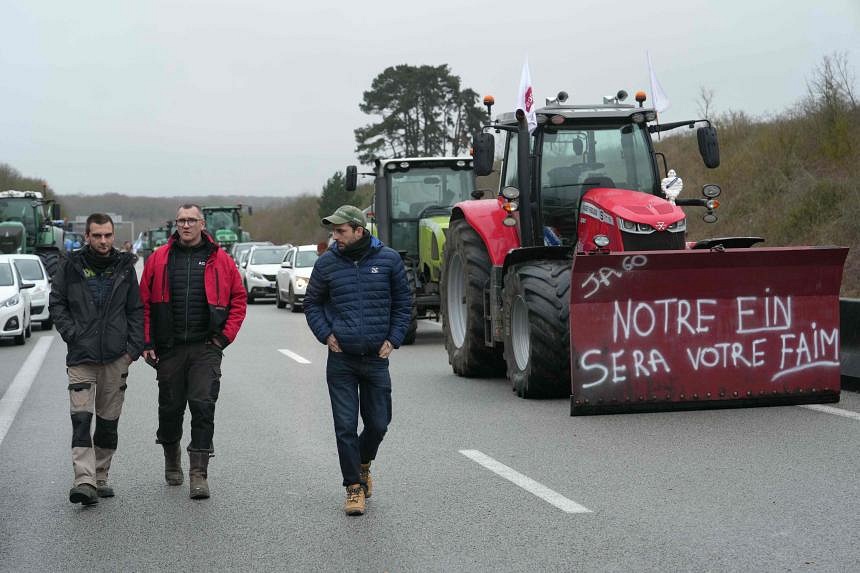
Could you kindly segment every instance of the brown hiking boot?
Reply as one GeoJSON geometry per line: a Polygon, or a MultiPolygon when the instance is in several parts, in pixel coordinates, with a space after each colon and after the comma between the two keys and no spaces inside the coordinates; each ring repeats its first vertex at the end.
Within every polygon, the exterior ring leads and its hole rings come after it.
{"type": "Polygon", "coordinates": [[[165,479],[168,485],[181,485],[184,480],[181,464],[181,451],[180,444],[177,442],[170,444],[162,444],[164,450],[165,464],[165,479]]]}
{"type": "Polygon", "coordinates": [[[80,503],[84,505],[93,505],[99,502],[96,488],[90,484],[85,483],[72,487],[69,494],[69,501],[72,503],[80,503]]]}
{"type": "Polygon", "coordinates": [[[210,492],[207,479],[208,475],[209,452],[189,452],[190,464],[189,474],[190,488],[190,499],[205,499],[210,497],[210,492]]]}
{"type": "Polygon", "coordinates": [[[371,497],[372,493],[372,477],[370,473],[370,469],[371,461],[365,464],[361,464],[360,469],[360,477],[361,481],[365,483],[365,497],[367,498],[371,497]]]}
{"type": "Polygon", "coordinates": [[[366,509],[365,494],[364,488],[359,484],[353,484],[346,487],[346,499],[344,508],[346,515],[354,516],[363,515],[366,509]]]}
{"type": "Polygon", "coordinates": [[[107,484],[107,480],[97,480],[96,490],[97,496],[101,498],[105,498],[114,497],[115,493],[113,488],[107,484]]]}

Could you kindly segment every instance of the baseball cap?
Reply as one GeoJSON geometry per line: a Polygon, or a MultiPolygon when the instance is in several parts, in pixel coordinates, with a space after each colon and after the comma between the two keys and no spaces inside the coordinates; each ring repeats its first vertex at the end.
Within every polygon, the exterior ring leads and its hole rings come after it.
{"type": "Polygon", "coordinates": [[[367,227],[367,221],[363,212],[357,207],[350,205],[343,205],[337,209],[334,213],[322,219],[323,225],[338,225],[346,223],[354,223],[362,227],[367,227]]]}

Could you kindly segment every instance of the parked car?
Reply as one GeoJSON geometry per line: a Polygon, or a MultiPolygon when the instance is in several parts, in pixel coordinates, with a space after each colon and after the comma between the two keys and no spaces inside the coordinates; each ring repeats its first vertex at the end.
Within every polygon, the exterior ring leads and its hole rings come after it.
{"type": "Polygon", "coordinates": [[[51,287],[51,280],[41,259],[37,255],[17,254],[12,255],[14,262],[24,282],[36,285],[29,291],[30,300],[31,320],[39,323],[41,330],[50,330],[53,326],[53,322],[50,316],[48,306],[51,287]]]}
{"type": "Polygon", "coordinates": [[[247,253],[253,246],[260,245],[273,245],[273,243],[269,241],[259,242],[246,242],[236,243],[232,245],[230,254],[238,266],[240,265],[243,254],[247,253]]]}
{"type": "Polygon", "coordinates": [[[293,312],[298,312],[303,309],[303,302],[306,290],[314,264],[319,257],[317,244],[296,246],[288,250],[276,277],[276,302],[278,308],[285,308],[288,304],[293,312]]]}
{"type": "Polygon", "coordinates": [[[254,246],[244,255],[243,262],[239,265],[243,275],[243,281],[247,295],[247,300],[250,305],[259,297],[274,297],[276,274],[287,251],[292,245],[283,245],[281,246],[254,246]]]}
{"type": "Polygon", "coordinates": [[[13,257],[9,255],[0,255],[0,338],[13,338],[16,345],[23,345],[31,334],[30,303],[29,290],[36,286],[32,283],[26,283],[22,280],[21,275],[14,263],[13,257]]]}

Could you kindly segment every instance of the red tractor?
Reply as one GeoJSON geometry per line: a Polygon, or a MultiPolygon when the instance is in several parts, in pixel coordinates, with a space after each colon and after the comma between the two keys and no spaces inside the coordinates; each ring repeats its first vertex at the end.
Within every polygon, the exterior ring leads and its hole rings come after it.
{"type": "Polygon", "coordinates": [[[476,138],[474,148],[476,175],[491,173],[496,145],[491,131],[506,133],[498,198],[460,203],[453,208],[442,268],[441,296],[445,344],[454,373],[469,377],[507,374],[516,393],[523,398],[571,397],[571,414],[839,401],[839,287],[847,249],[817,247],[753,248],[759,237],[733,237],[687,243],[685,206],[702,209],[704,221],[715,222],[719,186],[705,184],[702,198],[677,199],[679,177],[668,171],[665,158],[653,149],[651,134],[684,127],[695,128],[701,157],[709,169],[720,165],[717,131],[704,119],[656,125],[656,112],[643,106],[645,93],[637,93],[638,105],[623,104],[624,92],[601,105],[568,105],[565,92],[536,111],[538,126],[530,133],[523,112],[502,114],[476,138]]]}

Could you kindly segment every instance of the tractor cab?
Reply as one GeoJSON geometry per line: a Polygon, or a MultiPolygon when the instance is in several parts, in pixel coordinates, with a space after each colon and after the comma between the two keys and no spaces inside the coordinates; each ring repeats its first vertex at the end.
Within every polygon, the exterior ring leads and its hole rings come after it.
{"type": "MultiPolygon", "coordinates": [[[[513,196],[521,218],[528,216],[522,246],[578,246],[586,252],[603,249],[611,250],[684,249],[686,234],[686,214],[664,192],[650,133],[708,121],[703,120],[651,126],[647,122],[657,118],[653,110],[613,101],[603,105],[565,105],[561,96],[552,103],[537,110],[538,126],[530,137],[524,162],[531,162],[533,175],[519,173],[520,158],[518,120],[514,113],[501,114],[492,127],[507,133],[500,187],[504,196],[513,196]]],[[[719,165],[719,154],[714,129],[708,125],[699,128],[699,141],[708,140],[708,145],[699,144],[705,164],[713,166],[719,165]]],[[[487,162],[477,159],[493,152],[496,143],[490,134],[485,134],[476,144],[476,168],[480,176],[486,169],[487,162]]],[[[719,203],[694,200],[683,204],[702,204],[708,211],[710,220],[716,220],[713,210],[719,203]]],[[[708,191],[719,193],[718,187],[711,185],[708,191]]]]}
{"type": "MultiPolygon", "coordinates": [[[[233,244],[243,241],[244,233],[241,227],[241,217],[242,205],[231,205],[229,206],[204,206],[202,210],[206,225],[206,229],[212,236],[219,245],[229,252],[233,244]]],[[[252,214],[252,208],[248,206],[248,213],[252,214]]]]}
{"type": "Polygon", "coordinates": [[[52,225],[52,219],[60,219],[60,206],[51,200],[45,199],[42,193],[33,191],[21,191],[9,190],[0,192],[0,253],[36,254],[42,258],[51,277],[56,269],[63,244],[63,229],[52,225]]]}

